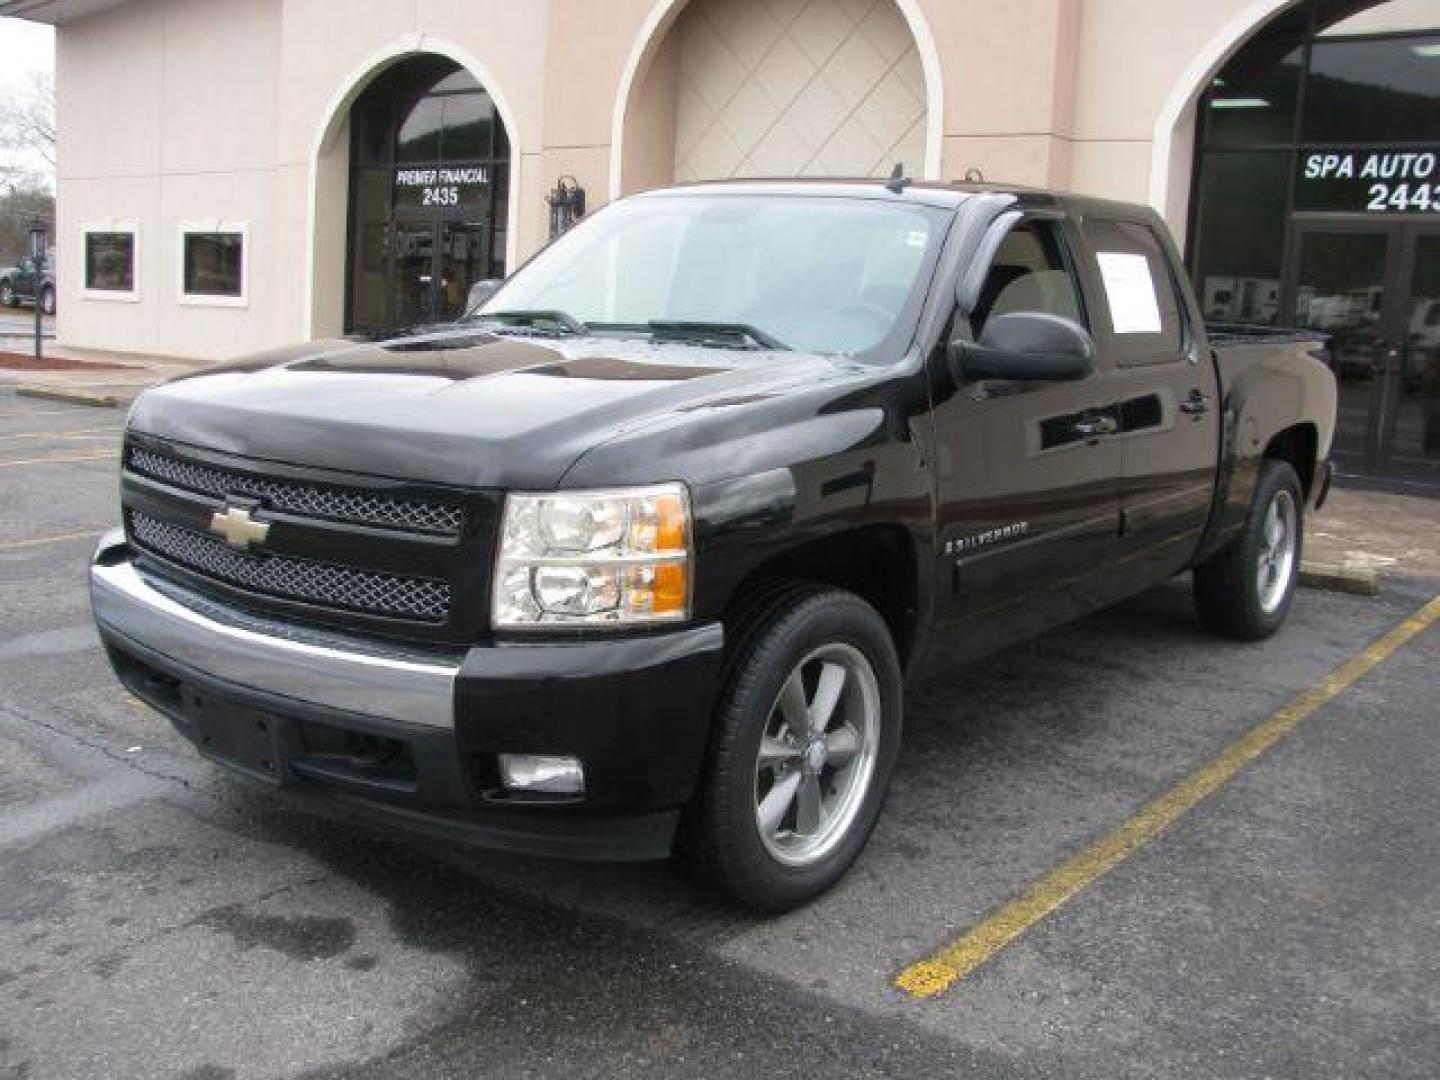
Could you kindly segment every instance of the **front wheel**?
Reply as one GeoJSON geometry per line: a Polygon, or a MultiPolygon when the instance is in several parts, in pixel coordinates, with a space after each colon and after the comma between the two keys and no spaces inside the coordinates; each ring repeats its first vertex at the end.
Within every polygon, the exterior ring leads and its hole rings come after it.
{"type": "Polygon", "coordinates": [[[769,911],[785,911],[818,896],[843,876],[863,848],[879,814],[899,746],[902,705],[901,669],[887,625],[874,608],[852,594],[833,589],[804,590],[788,596],[740,638],[716,719],[717,731],[705,789],[695,811],[687,853],[704,875],[746,906],[769,911]]]}
{"type": "Polygon", "coordinates": [[[1245,529],[1233,544],[1194,571],[1194,597],[1202,623],[1217,633],[1241,640],[1260,640],[1273,634],[1284,622],[1292,602],[1299,571],[1303,541],[1303,494],[1298,476],[1290,463],[1272,459],[1263,462],[1245,529]]]}
{"type": "Polygon", "coordinates": [[[42,292],[40,296],[40,305],[42,313],[46,316],[53,316],[56,311],[56,297],[54,287],[46,287],[42,292]]]}
{"type": "Polygon", "coordinates": [[[13,287],[10,282],[7,280],[0,283],[0,306],[7,307],[12,307],[16,306],[15,295],[13,287]]]}

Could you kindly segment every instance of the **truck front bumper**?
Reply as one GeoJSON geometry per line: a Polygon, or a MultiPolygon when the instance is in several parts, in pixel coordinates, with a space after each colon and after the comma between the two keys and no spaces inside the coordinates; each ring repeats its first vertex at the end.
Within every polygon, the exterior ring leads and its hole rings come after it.
{"type": "Polygon", "coordinates": [[[577,858],[617,860],[660,858],[670,853],[681,808],[693,793],[703,760],[724,640],[719,623],[666,632],[574,642],[500,644],[442,651],[378,642],[249,615],[138,569],[119,531],[103,538],[90,571],[92,608],[113,667],[126,688],[163,714],[207,757],[255,779],[321,796],[344,814],[512,851],[577,858]],[[499,778],[500,753],[579,758],[586,775],[583,795],[556,795],[507,790],[499,778]]]}

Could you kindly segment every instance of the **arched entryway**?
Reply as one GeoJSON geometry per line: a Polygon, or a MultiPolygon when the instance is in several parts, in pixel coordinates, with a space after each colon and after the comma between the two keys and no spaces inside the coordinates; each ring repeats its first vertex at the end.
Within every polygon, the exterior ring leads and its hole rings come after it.
{"type": "Polygon", "coordinates": [[[510,156],[509,136],[488,92],[463,66],[443,56],[421,55],[393,64],[360,94],[351,110],[347,276],[345,330],[365,330],[452,319],[462,313],[469,287],[482,279],[504,276],[510,156]]]}
{"type": "MultiPolygon", "coordinates": [[[[368,259],[369,275],[378,267],[388,288],[392,216],[381,219],[381,229],[357,227],[354,190],[359,183],[356,141],[359,118],[367,112],[361,99],[382,101],[386,85],[416,106],[438,83],[454,78],[453,89],[462,95],[477,94],[475,113],[493,116],[492,153],[487,179],[493,187],[488,218],[470,216],[469,209],[477,204],[474,190],[457,192],[457,206],[426,206],[440,218],[453,209],[455,219],[488,222],[488,264],[482,276],[511,269],[517,260],[518,200],[510,196],[517,188],[521,154],[511,151],[521,139],[514,109],[479,57],[457,46],[426,35],[410,34],[391,42],[359,63],[335,90],[316,127],[311,144],[303,257],[307,260],[304,289],[296,306],[302,334],[308,337],[332,337],[348,330],[368,328],[373,320],[355,319],[353,287],[357,260],[368,259]],[[479,94],[489,101],[487,106],[478,102],[479,94]]],[[[370,179],[372,204],[378,191],[383,206],[387,190],[393,208],[397,149],[391,151],[389,185],[370,179]]],[[[401,105],[391,104],[393,140],[398,143],[401,105]]],[[[390,317],[398,304],[389,298],[381,301],[390,317]]],[[[385,173],[384,162],[375,162],[377,172],[385,173]]],[[[482,157],[466,159],[473,163],[488,160],[482,157]]],[[[449,203],[448,191],[439,201],[449,203]]],[[[365,283],[373,289],[376,278],[365,283]]]]}
{"type": "Polygon", "coordinates": [[[939,167],[939,63],[929,34],[910,0],[812,0],[808,3],[770,4],[747,0],[660,0],[636,43],[617,100],[613,136],[611,195],[669,183],[751,176],[784,177],[813,175],[882,176],[900,161],[912,176],[935,176],[939,167]]]}
{"type": "Polygon", "coordinates": [[[1333,455],[1342,473],[1384,476],[1440,487],[1440,6],[1410,1],[1306,0],[1289,6],[1254,31],[1208,74],[1195,98],[1192,136],[1194,186],[1189,199],[1188,263],[1205,316],[1212,321],[1294,326],[1328,334],[1330,362],[1340,384],[1340,412],[1333,455]]]}

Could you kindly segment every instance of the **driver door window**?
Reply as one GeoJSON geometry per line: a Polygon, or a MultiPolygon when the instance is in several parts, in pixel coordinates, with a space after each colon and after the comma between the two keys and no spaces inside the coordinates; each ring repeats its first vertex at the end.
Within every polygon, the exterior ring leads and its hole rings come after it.
{"type": "Polygon", "coordinates": [[[972,314],[972,326],[977,339],[990,317],[1023,312],[1041,312],[1066,318],[1085,325],[1084,315],[1075,282],[1065,263],[1059,239],[1052,227],[1039,221],[1019,224],[1009,233],[997,251],[972,314]]]}

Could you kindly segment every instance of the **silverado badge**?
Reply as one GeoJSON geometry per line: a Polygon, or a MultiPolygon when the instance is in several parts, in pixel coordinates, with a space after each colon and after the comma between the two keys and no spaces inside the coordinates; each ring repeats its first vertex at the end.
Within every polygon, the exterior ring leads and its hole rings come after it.
{"type": "Polygon", "coordinates": [[[1001,541],[1013,540],[1029,533],[1029,522],[1019,522],[990,529],[974,535],[948,540],[943,547],[946,555],[962,556],[1001,541]]]}
{"type": "Polygon", "coordinates": [[[263,542],[268,534],[270,528],[270,524],[253,520],[248,510],[240,507],[227,506],[223,513],[217,512],[212,515],[209,527],[210,531],[223,537],[230,546],[246,551],[251,545],[263,542]]]}

